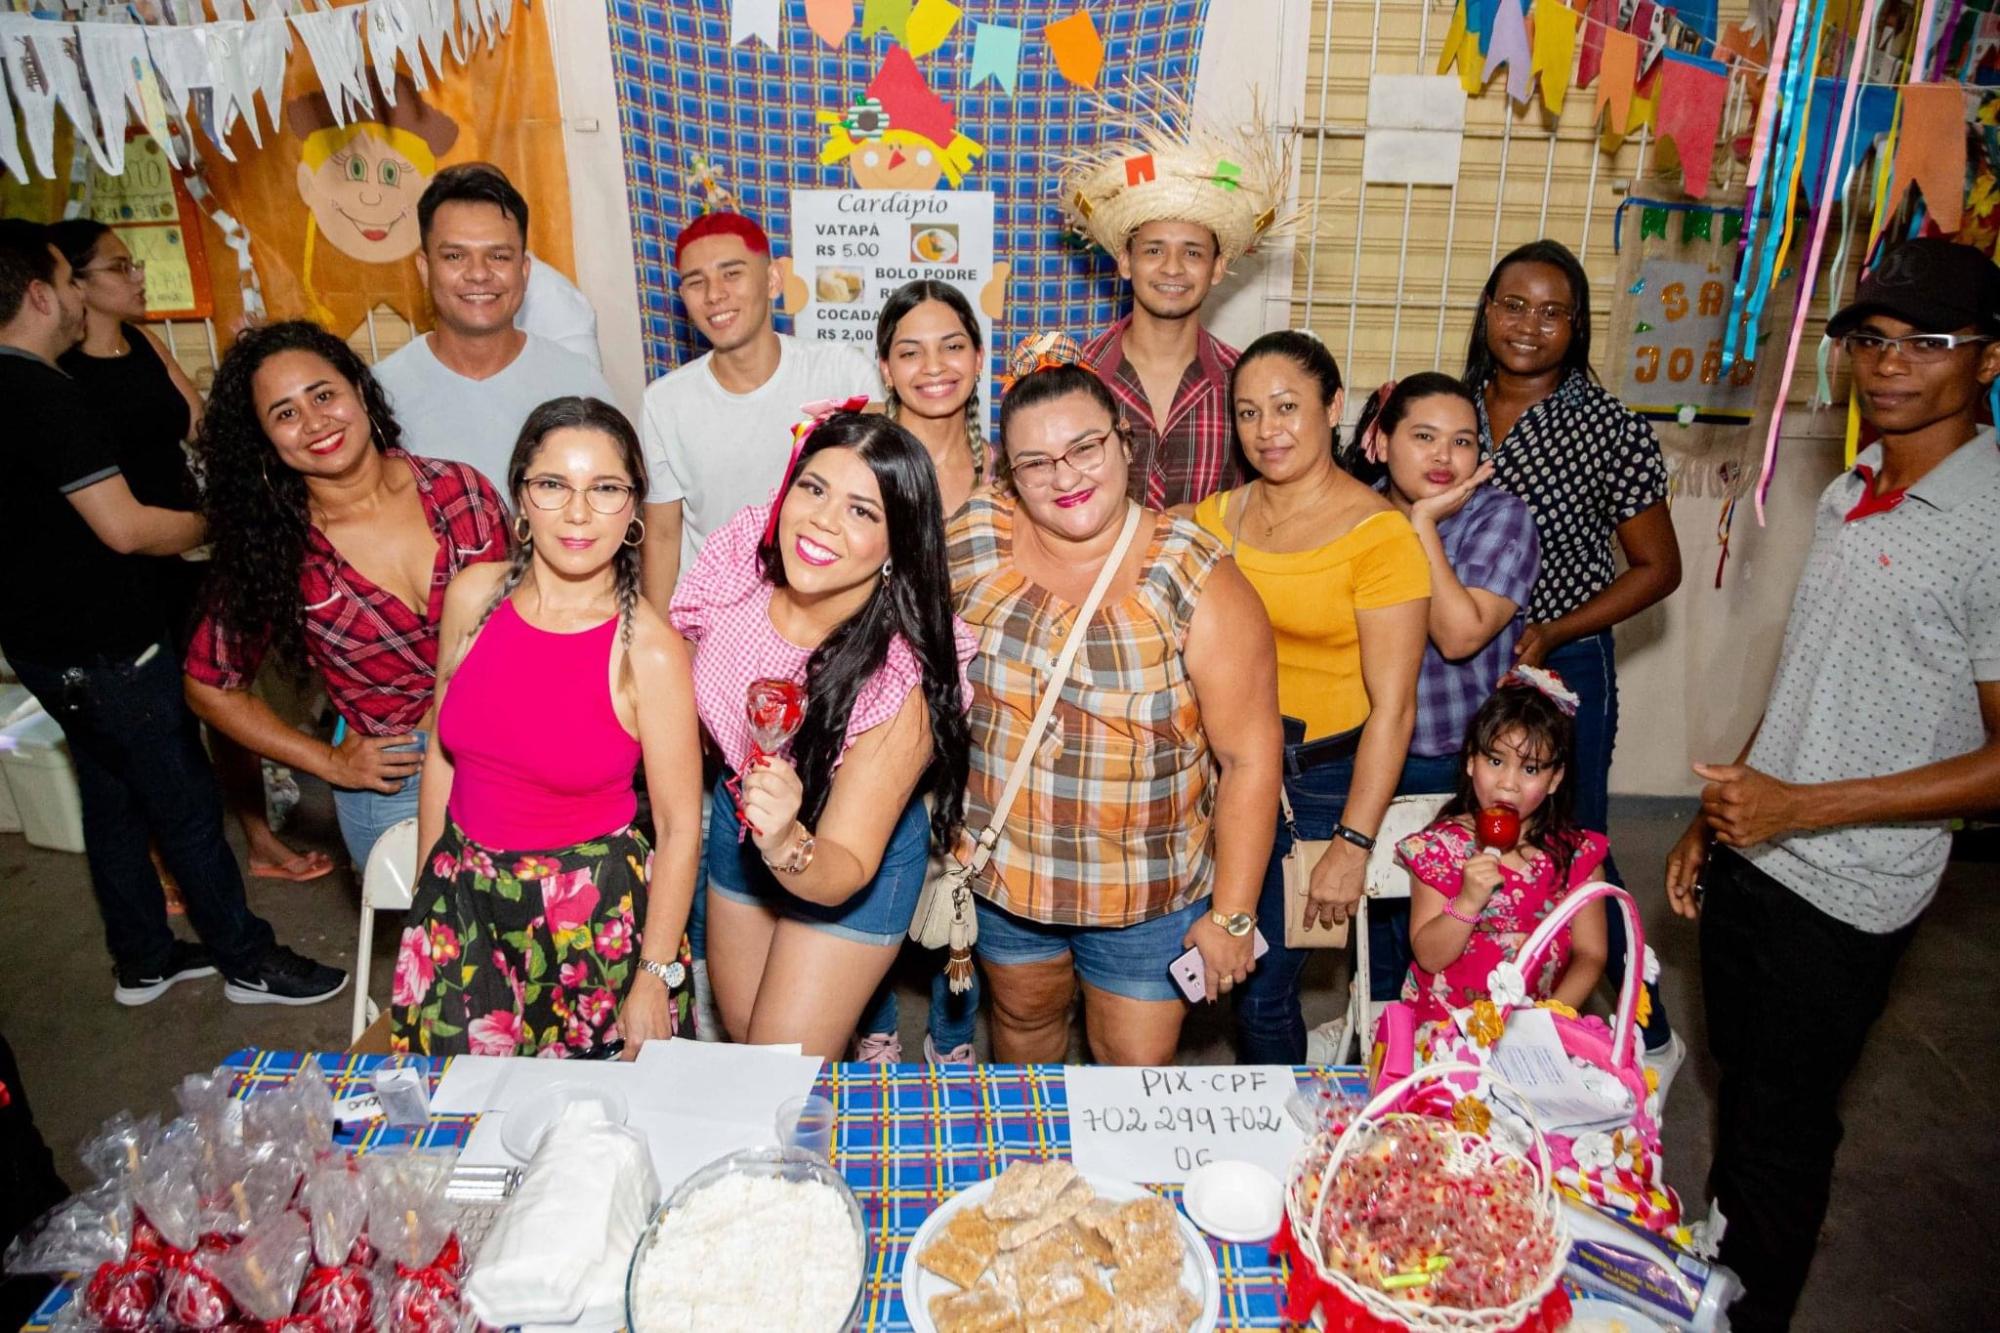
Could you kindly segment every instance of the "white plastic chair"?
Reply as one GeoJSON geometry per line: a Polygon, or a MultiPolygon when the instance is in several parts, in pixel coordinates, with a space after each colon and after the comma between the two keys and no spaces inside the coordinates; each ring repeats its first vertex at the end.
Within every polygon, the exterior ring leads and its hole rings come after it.
{"type": "Polygon", "coordinates": [[[356,1040],[380,1011],[369,996],[375,912],[385,910],[406,910],[411,906],[417,873],[417,819],[409,817],[387,828],[371,850],[363,873],[359,932],[355,969],[355,996],[350,1043],[356,1040]]]}
{"type": "Polygon", "coordinates": [[[1408,872],[1397,862],[1396,845],[1404,838],[1429,826],[1451,797],[1447,794],[1397,796],[1388,805],[1366,866],[1364,894],[1352,919],[1355,956],[1347,1018],[1347,1033],[1341,1044],[1343,1056],[1350,1040],[1354,1045],[1357,1062],[1366,1056],[1383,1004],[1370,1000],[1370,957],[1368,911],[1370,899],[1409,898],[1411,891],[1408,872]]]}

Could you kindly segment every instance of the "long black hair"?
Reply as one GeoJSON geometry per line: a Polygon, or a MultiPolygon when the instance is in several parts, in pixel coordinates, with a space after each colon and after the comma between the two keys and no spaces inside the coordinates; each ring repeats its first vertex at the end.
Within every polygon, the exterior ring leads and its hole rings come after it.
{"type": "Polygon", "coordinates": [[[59,221],[48,225],[48,239],[70,263],[73,270],[84,267],[102,238],[111,233],[111,228],[104,223],[91,219],[78,217],[59,221]]]}
{"type": "Polygon", "coordinates": [[[1456,791],[1439,816],[1477,815],[1481,806],[1470,777],[1473,760],[1498,753],[1501,742],[1516,731],[1523,736],[1523,748],[1539,761],[1568,775],[1522,823],[1522,840],[1550,857],[1558,869],[1558,884],[1566,887],[1573,858],[1582,845],[1582,832],[1574,820],[1575,727],[1573,718],[1538,687],[1509,675],[1483,703],[1471,723],[1461,751],[1456,791]]]}
{"type": "Polygon", "coordinates": [[[1515,264],[1539,263],[1562,271],[1570,289],[1574,313],[1571,320],[1569,344],[1561,364],[1565,373],[1580,370],[1596,379],[1590,356],[1591,332],[1589,279],[1576,255],[1560,242],[1544,238],[1523,245],[1505,255],[1493,269],[1482,291],[1468,343],[1464,377],[1465,383],[1477,392],[1492,375],[1495,363],[1487,341],[1487,312],[1504,271],[1515,264]]]}
{"type": "MultiPolygon", "coordinates": [[[[888,296],[878,318],[874,348],[879,362],[888,361],[896,332],[903,318],[925,301],[939,301],[952,311],[972,345],[977,363],[983,368],[984,346],[977,319],[967,298],[954,285],[934,279],[917,279],[904,284],[888,296]]],[[[986,446],[980,426],[977,387],[963,407],[976,480],[983,477],[987,471],[986,446]]],[[[887,389],[887,413],[893,421],[900,406],[892,389],[887,389]]]]}
{"type": "MultiPolygon", "coordinates": [[[[919,792],[932,795],[932,843],[941,851],[949,847],[962,820],[963,794],[969,769],[970,735],[963,708],[941,502],[934,468],[922,444],[906,430],[878,414],[835,413],[813,430],[774,501],[781,508],[806,460],[827,449],[850,449],[869,467],[882,494],[890,566],[867,601],[816,648],[806,664],[806,715],[793,741],[793,757],[802,782],[801,822],[814,824],[826,806],[854,702],[862,689],[882,666],[895,637],[903,638],[920,666],[932,740],[931,758],[919,782],[919,792]]],[[[788,586],[780,546],[774,537],[758,548],[763,574],[776,588],[788,586]]]]}
{"type": "Polygon", "coordinates": [[[222,625],[251,640],[264,638],[277,660],[299,675],[307,671],[300,573],[310,519],[305,477],[282,462],[265,433],[254,399],[253,378],[266,361],[284,352],[299,351],[317,355],[353,386],[367,413],[373,447],[379,452],[398,445],[402,434],[383,391],[364,362],[347,343],[310,321],[294,320],[248,329],[239,337],[218,367],[194,449],[204,482],[202,506],[213,551],[206,586],[207,608],[222,625]]]}
{"type": "Polygon", "coordinates": [[[1352,443],[1336,457],[1340,467],[1371,487],[1388,475],[1388,463],[1369,460],[1364,452],[1371,428],[1378,430],[1385,439],[1393,435],[1415,403],[1436,396],[1454,397],[1477,409],[1474,393],[1458,378],[1442,372],[1430,371],[1412,375],[1396,382],[1388,394],[1375,393],[1363,406],[1352,443]]]}
{"type": "MultiPolygon", "coordinates": [[[[618,408],[597,398],[571,395],[545,401],[531,411],[518,434],[506,472],[507,497],[517,515],[515,537],[507,572],[480,617],[478,628],[518,586],[532,562],[533,543],[524,536],[528,502],[525,490],[526,477],[549,434],[560,429],[586,429],[606,435],[616,445],[633,491],[633,517],[636,522],[649,484],[644,454],[633,426],[618,408]]],[[[641,544],[627,539],[613,555],[614,586],[623,641],[629,648],[633,621],[641,589],[641,544]]]]}

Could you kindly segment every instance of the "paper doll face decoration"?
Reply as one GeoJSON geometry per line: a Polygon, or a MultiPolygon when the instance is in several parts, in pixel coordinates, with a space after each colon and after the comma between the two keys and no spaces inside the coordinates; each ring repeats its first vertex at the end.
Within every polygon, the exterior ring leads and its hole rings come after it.
{"type": "Polygon", "coordinates": [[[337,126],[323,93],[316,92],[286,104],[285,124],[303,143],[297,174],[298,194],[312,214],[308,232],[309,251],[315,234],[344,254],[367,263],[394,264],[411,256],[419,246],[416,204],[438,168],[440,158],[458,140],[459,126],[447,115],[422,101],[407,75],[398,76],[394,106],[376,90],[377,117],[337,126]]]}
{"type": "Polygon", "coordinates": [[[848,163],[858,188],[924,191],[937,188],[941,179],[956,187],[984,149],[956,131],[954,115],[949,106],[929,88],[911,56],[901,46],[893,46],[866,92],[844,112],[821,111],[816,118],[829,132],[819,158],[823,164],[848,163]]]}
{"type": "Polygon", "coordinates": [[[1288,231],[1298,219],[1286,200],[1291,174],[1289,139],[1270,134],[1259,108],[1248,125],[1229,129],[1195,123],[1187,100],[1152,80],[1142,101],[1122,110],[1106,102],[1101,109],[1109,132],[1091,148],[1059,162],[1059,197],[1069,226],[1110,254],[1119,255],[1133,232],[1149,221],[1181,221],[1203,226],[1213,234],[1224,263],[1231,263],[1263,240],[1288,231]]]}

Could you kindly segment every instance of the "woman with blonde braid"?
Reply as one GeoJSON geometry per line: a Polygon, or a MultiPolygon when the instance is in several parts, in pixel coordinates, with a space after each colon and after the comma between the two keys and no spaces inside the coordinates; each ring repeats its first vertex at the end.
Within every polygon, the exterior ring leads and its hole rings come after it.
{"type": "Polygon", "coordinates": [[[433,744],[425,759],[419,806],[420,879],[399,951],[392,1012],[394,1045],[429,1052],[592,1057],[674,1035],[689,1017],[688,960],[685,933],[700,843],[701,760],[688,650],[639,594],[645,465],[636,434],[618,410],[594,398],[564,397],[541,404],[524,423],[507,472],[518,542],[510,562],[467,569],[446,591],[433,744]],[[653,837],[635,825],[634,768],[643,762],[652,802],[653,837]]]}

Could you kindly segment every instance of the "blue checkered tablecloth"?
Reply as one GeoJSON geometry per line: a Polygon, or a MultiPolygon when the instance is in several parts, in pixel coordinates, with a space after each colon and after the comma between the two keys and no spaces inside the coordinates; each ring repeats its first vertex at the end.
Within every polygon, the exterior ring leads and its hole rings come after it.
{"type": "MultiPolygon", "coordinates": [[[[934,1069],[918,1065],[825,1065],[815,1090],[835,1103],[838,1121],[832,1157],[862,1206],[868,1234],[868,1268],[861,1329],[900,1330],[911,1328],[901,1300],[901,1272],[910,1238],[933,1210],[958,1191],[996,1173],[1018,1158],[1067,1157],[1071,1149],[1064,1079],[1060,1066],[978,1065],[934,1069]]],[[[1263,1246],[1211,1242],[1221,1280],[1221,1328],[1229,1329],[1280,1328],[1282,1275],[1263,1246]]],[[[365,1092],[381,1056],[244,1050],[223,1062],[238,1075],[236,1095],[247,1097],[287,1082],[306,1058],[318,1061],[336,1099],[365,1092]]],[[[443,1149],[464,1143],[476,1116],[438,1116],[423,1130],[397,1130],[375,1120],[338,1140],[358,1152],[409,1144],[443,1149]]],[[[40,1310],[23,1333],[43,1333],[66,1296],[59,1293],[40,1310]]],[[[1359,1093],[1362,1074],[1343,1070],[1359,1093]]],[[[1178,1201],[1178,1188],[1160,1187],[1161,1194],[1178,1201]]]]}

